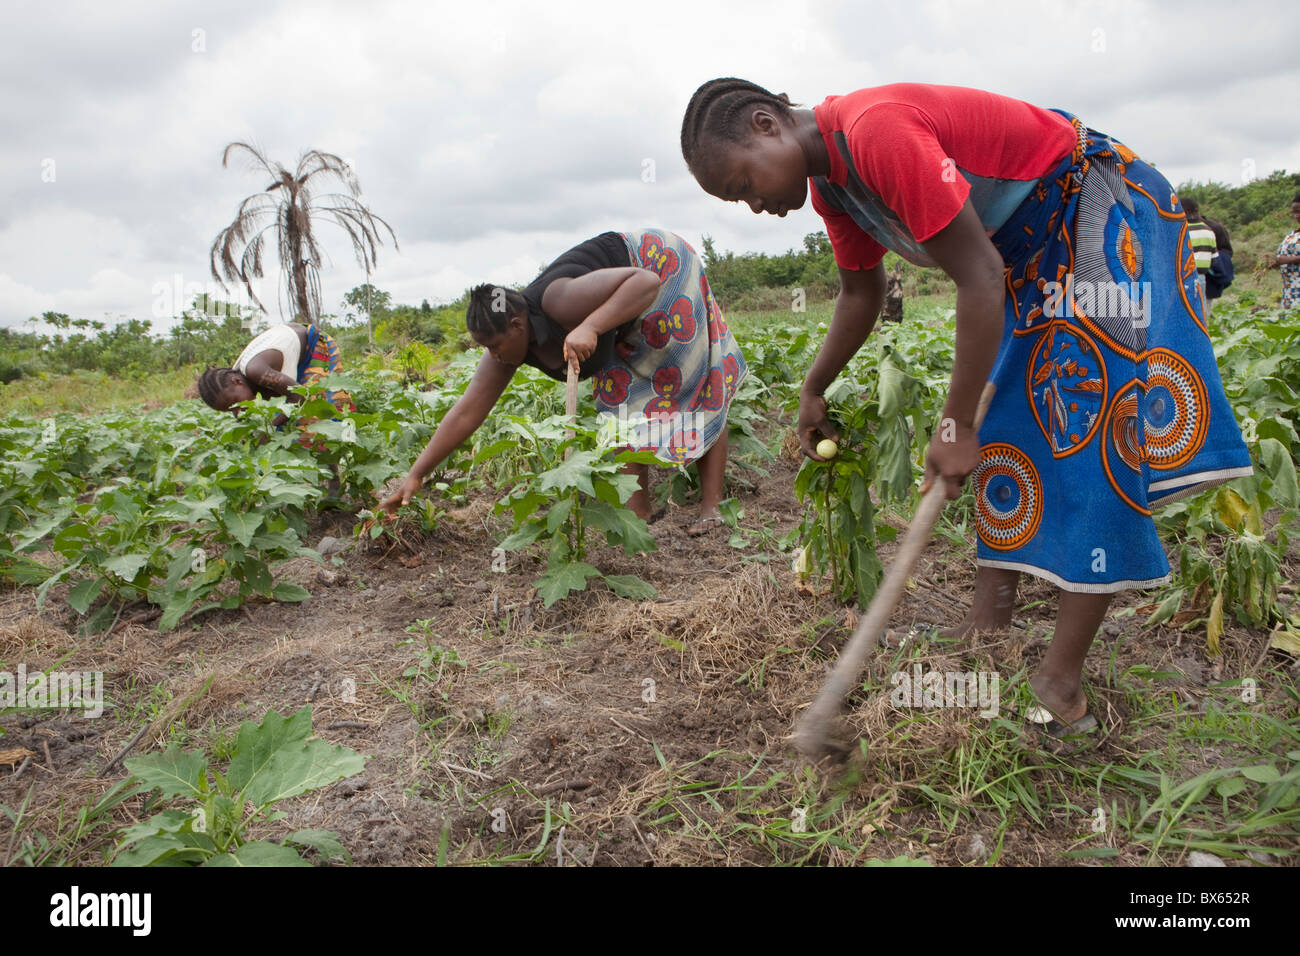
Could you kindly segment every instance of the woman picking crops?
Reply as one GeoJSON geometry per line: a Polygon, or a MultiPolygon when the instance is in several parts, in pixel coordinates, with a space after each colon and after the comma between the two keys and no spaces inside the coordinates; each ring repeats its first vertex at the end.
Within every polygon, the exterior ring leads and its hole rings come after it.
{"type": "MultiPolygon", "coordinates": [[[[722,495],[727,448],[727,410],[748,369],[711,293],[699,257],[685,241],[669,231],[646,229],[628,233],[606,232],[567,250],[522,292],[488,284],[472,289],[465,322],[474,340],[487,350],[464,394],[447,413],[399,488],[380,505],[391,513],[409,502],[427,475],[482,424],[522,363],[563,381],[569,364],[576,365],[580,379],[593,378],[597,413],[616,418],[628,447],[652,451],[661,460],[679,465],[698,460],[701,485],[701,513],[690,534],[703,534],[722,521],[716,508],[722,495]]],[[[641,486],[627,504],[642,519],[650,517],[646,465],[629,465],[641,486]]]]}
{"type": "Polygon", "coordinates": [[[979,564],[973,606],[954,633],[1005,628],[1011,621],[1018,577],[1024,570],[1057,584],[1061,600],[1054,637],[1031,683],[1042,705],[1026,716],[1056,734],[1095,728],[1081,685],[1082,664],[1115,591],[1164,583],[1170,569],[1150,515],[1154,506],[1251,472],[1250,459],[1225,396],[1205,328],[1185,217],[1167,181],[1125,145],[1066,114],[975,89],[900,83],[828,98],[814,109],[794,109],[788,98],[735,78],[706,82],[692,97],[682,125],[682,149],[689,167],[707,193],[781,216],[803,205],[812,185],[814,207],[826,222],[842,282],[831,326],[801,389],[798,436],[805,453],[814,459],[818,435],[835,437],[822,393],[863,343],[876,321],[886,283],[881,260],[887,248],[915,264],[941,267],[957,284],[955,362],[941,423],[926,453],[926,482],[945,481],[948,498],[957,497],[967,476],[974,474],[979,564]],[[979,395],[990,378],[998,388],[978,436],[972,427],[979,395]]]}
{"type": "MultiPolygon", "coordinates": [[[[295,404],[302,401],[302,397],[289,391],[296,386],[313,384],[330,373],[341,370],[338,348],[332,337],[313,324],[288,323],[273,326],[255,337],[242,352],[232,367],[207,368],[199,377],[197,387],[202,400],[215,410],[224,411],[259,394],[263,398],[286,397],[295,404]]],[[[347,393],[341,390],[325,391],[326,398],[340,409],[355,410],[347,393]]],[[[276,424],[284,424],[282,416],[276,424]]]]}

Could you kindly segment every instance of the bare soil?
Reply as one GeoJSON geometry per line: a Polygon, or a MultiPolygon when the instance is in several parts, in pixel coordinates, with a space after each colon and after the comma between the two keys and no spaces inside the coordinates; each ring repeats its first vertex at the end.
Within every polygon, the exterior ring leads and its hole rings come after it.
{"type": "MultiPolygon", "coordinates": [[[[607,573],[636,573],[656,586],[658,598],[641,602],[619,600],[599,585],[545,610],[531,585],[544,568],[541,554],[510,554],[505,573],[493,573],[493,548],[506,532],[486,497],[448,516],[439,530],[411,547],[361,541],[323,565],[299,559],[278,572],[313,592],[303,604],[254,603],[235,611],[210,613],[167,634],[142,621],[96,637],[77,637],[78,617],[55,594],[39,616],[30,590],[0,593],[0,658],[48,666],[70,651],[61,668],[105,671],[108,708],[102,717],[15,715],[4,718],[0,749],[32,751],[22,774],[0,757],[0,802],[14,808],[27,797],[48,834],[60,807],[76,809],[126,775],[121,767],[98,774],[149,719],[153,729],[132,751],[136,756],[181,739],[186,747],[208,746],[271,708],[289,714],[311,701],[316,735],[369,756],[365,774],[290,802],[284,826],[332,828],[359,864],[425,864],[523,857],[545,844],[537,863],[574,865],[757,864],[797,858],[786,846],[767,846],[760,829],[798,804],[843,799],[846,810],[872,808],[872,822],[857,829],[848,845],[826,845],[814,859],[831,864],[907,855],[949,865],[980,861],[974,838],[992,843],[993,814],[979,812],[952,833],[925,803],[899,797],[901,783],[923,773],[926,755],[959,747],[976,715],[956,709],[900,738],[898,715],[882,695],[851,700],[845,730],[871,743],[847,768],[803,768],[788,739],[798,714],[812,699],[856,620],[855,612],[797,586],[787,556],[761,547],[733,548],[725,528],[699,539],[686,536],[696,509],[674,507],[652,527],[659,552],[635,559],[601,548],[592,561],[607,573]],[[455,653],[460,663],[428,656],[430,646],[455,653]]],[[[1108,670],[1141,664],[1167,673],[1160,692],[1212,699],[1225,675],[1259,672],[1268,635],[1230,625],[1219,662],[1205,658],[1203,633],[1138,627],[1146,614],[1116,615],[1151,598],[1122,594],[1087,659],[1085,674],[1099,721],[1096,760],[1124,761],[1161,742],[1165,730],[1128,727],[1130,704],[1105,686],[1108,670]]],[[[1007,676],[1033,665],[1045,648],[1056,606],[1049,585],[1027,578],[1019,599],[1031,607],[1007,635],[975,638],[966,649],[935,648],[928,666],[990,667],[1007,676]]],[[[973,581],[974,549],[933,541],[893,621],[955,623],[965,610],[973,581]]],[[[1077,815],[1057,814],[1042,826],[1020,817],[1001,842],[1000,864],[1060,864],[1085,827],[1077,815]]],[[[784,456],[739,495],[746,514],[740,525],[783,534],[802,514],[791,488],[797,464],[784,456]]],[[[353,516],[334,512],[321,518],[314,533],[351,539],[353,516]]],[[[1141,862],[1143,850],[1123,846],[1117,862],[1141,862]]],[[[8,821],[0,817],[0,855],[12,844],[8,821]]],[[[892,659],[883,650],[872,667],[882,675],[892,659]]],[[[136,800],[123,808],[123,823],[142,809],[136,800]]],[[[1228,758],[1206,747],[1206,766],[1228,758]]],[[[100,862],[102,842],[81,862],[100,862]]]]}

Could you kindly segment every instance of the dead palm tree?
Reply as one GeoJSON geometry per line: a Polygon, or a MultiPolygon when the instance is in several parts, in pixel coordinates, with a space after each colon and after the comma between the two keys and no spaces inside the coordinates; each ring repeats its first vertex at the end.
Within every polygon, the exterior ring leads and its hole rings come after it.
{"type": "Polygon", "coordinates": [[[249,155],[253,170],[263,170],[274,179],[266,189],[243,200],[233,222],[219,233],[210,250],[211,275],[226,289],[226,282],[242,282],[252,301],[262,309],[250,282],[263,276],[263,251],[266,232],[274,228],[285,298],[303,322],[315,322],[320,316],[319,272],[322,256],[313,229],[313,221],[328,216],[349,235],[359,264],[369,274],[375,266],[377,245],[382,245],[379,228],[387,229],[397,249],[396,235],[386,221],[370,212],[360,201],[360,185],[350,166],[336,155],[313,150],[303,154],[294,173],[268,161],[258,148],[236,141],[225,148],[222,163],[225,168],[233,152],[242,151],[249,155]],[[312,190],[316,180],[333,176],[342,182],[350,194],[334,193],[314,198],[312,190]]]}

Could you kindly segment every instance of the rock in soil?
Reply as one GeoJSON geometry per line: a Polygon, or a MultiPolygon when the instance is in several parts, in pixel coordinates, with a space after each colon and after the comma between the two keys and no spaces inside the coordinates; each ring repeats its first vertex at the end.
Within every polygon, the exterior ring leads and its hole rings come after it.
{"type": "Polygon", "coordinates": [[[351,543],[332,536],[324,536],[318,543],[315,550],[323,556],[328,556],[342,551],[351,543]]]}
{"type": "Polygon", "coordinates": [[[965,862],[982,862],[988,858],[989,850],[982,835],[977,833],[962,841],[959,845],[959,855],[965,862]]]}
{"type": "Polygon", "coordinates": [[[1225,867],[1226,863],[1221,859],[1215,855],[1200,851],[1191,851],[1188,856],[1186,865],[1192,867],[1225,867]]]}

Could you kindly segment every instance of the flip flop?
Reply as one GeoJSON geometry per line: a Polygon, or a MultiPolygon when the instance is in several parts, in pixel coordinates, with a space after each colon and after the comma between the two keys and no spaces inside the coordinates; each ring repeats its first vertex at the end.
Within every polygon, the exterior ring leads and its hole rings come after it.
{"type": "Polygon", "coordinates": [[[723,520],[721,517],[716,515],[701,519],[687,529],[688,536],[699,537],[708,533],[716,525],[723,525],[723,520]]]}
{"type": "Polygon", "coordinates": [[[1062,739],[1071,736],[1087,734],[1097,729],[1098,723],[1094,716],[1087,712],[1071,724],[1057,719],[1045,708],[1038,706],[1031,709],[1024,714],[1025,721],[1053,738],[1062,739]]]}
{"type": "Polygon", "coordinates": [[[882,636],[882,644],[891,647],[900,647],[909,642],[921,639],[932,641],[936,640],[943,626],[926,622],[919,622],[910,626],[902,628],[887,629],[882,636]]]}

